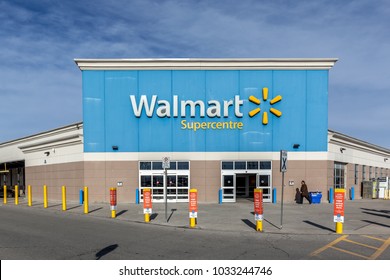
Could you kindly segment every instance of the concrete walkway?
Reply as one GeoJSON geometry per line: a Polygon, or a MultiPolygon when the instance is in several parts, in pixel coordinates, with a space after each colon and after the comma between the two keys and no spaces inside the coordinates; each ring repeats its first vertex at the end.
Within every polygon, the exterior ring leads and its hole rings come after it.
{"type": "MultiPolygon", "coordinates": [[[[333,204],[326,202],[318,204],[308,204],[305,200],[305,204],[283,203],[283,219],[281,228],[281,204],[264,203],[264,210],[263,233],[284,234],[335,234],[335,224],[333,220],[333,204]]],[[[196,230],[226,231],[235,232],[255,232],[255,223],[253,211],[253,202],[246,200],[241,200],[236,203],[212,204],[199,204],[196,230]]],[[[346,200],[345,205],[345,222],[343,226],[343,234],[365,234],[390,235],[390,200],[346,200]]],[[[170,203],[165,213],[165,203],[154,203],[150,226],[154,225],[174,227],[189,227],[188,208],[188,203],[170,203]]],[[[65,215],[79,215],[92,216],[98,218],[111,219],[111,212],[109,204],[100,204],[90,203],[88,215],[83,213],[83,206],[67,202],[67,211],[62,211],[62,205],[60,201],[49,201],[49,207],[45,209],[42,202],[34,202],[31,211],[53,211],[60,212],[65,215]]],[[[144,223],[144,218],[142,204],[128,203],[130,204],[119,204],[117,210],[117,220],[128,222],[144,223]]],[[[26,198],[21,198],[18,206],[14,205],[13,199],[9,199],[7,206],[18,207],[28,207],[26,198]]]]}

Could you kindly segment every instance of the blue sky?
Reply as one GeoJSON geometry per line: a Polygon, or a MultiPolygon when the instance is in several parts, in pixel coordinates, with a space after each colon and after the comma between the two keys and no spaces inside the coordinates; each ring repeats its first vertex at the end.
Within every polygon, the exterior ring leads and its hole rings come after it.
{"type": "Polygon", "coordinates": [[[81,93],[81,73],[74,62],[74,58],[161,58],[165,57],[206,58],[242,57],[249,58],[338,58],[336,65],[330,70],[329,103],[329,128],[374,144],[390,148],[390,32],[390,5],[387,0],[379,1],[366,0],[342,1],[334,0],[300,1],[272,0],[181,1],[177,0],[159,1],[134,0],[104,1],[98,0],[60,1],[48,0],[10,1],[0,0],[0,119],[1,124],[0,143],[77,122],[82,120],[81,93]]]}

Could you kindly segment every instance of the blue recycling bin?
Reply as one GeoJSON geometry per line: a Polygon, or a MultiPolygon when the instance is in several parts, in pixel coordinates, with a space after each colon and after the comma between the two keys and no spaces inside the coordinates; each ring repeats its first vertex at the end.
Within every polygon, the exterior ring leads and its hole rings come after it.
{"type": "Polygon", "coordinates": [[[323,193],[318,191],[316,192],[309,192],[309,194],[312,204],[320,204],[321,202],[322,194],[323,193]]]}

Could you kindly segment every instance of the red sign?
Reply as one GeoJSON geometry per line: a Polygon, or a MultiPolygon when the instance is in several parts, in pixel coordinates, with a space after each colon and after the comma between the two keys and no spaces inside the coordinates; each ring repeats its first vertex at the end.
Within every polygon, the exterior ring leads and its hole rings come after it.
{"type": "Polygon", "coordinates": [[[336,189],[334,195],[334,214],[335,220],[339,221],[343,220],[344,214],[344,210],[345,194],[345,190],[343,189],[336,189]]]}
{"type": "Polygon", "coordinates": [[[117,204],[117,192],[116,188],[110,188],[110,205],[112,206],[116,206],[117,204]]]}
{"type": "Polygon", "coordinates": [[[143,208],[146,209],[152,208],[152,207],[151,190],[149,189],[144,189],[143,192],[143,208]]]}
{"type": "Polygon", "coordinates": [[[263,215],[263,193],[261,189],[255,189],[254,192],[254,210],[255,214],[263,215]]]}
{"type": "Polygon", "coordinates": [[[189,199],[189,212],[198,212],[197,194],[197,190],[193,189],[190,190],[189,199]]]}

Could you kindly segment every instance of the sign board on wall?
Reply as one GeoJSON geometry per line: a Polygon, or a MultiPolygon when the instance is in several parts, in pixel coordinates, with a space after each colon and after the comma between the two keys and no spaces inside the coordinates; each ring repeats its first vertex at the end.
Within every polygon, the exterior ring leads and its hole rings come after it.
{"type": "Polygon", "coordinates": [[[84,152],[112,152],[112,145],[118,145],[123,152],[247,152],[290,150],[294,143],[301,143],[300,151],[327,151],[328,87],[328,70],[233,70],[195,70],[191,71],[179,70],[83,70],[84,152]]]}

